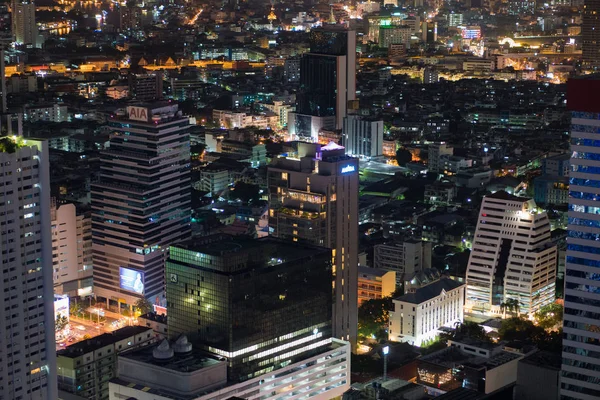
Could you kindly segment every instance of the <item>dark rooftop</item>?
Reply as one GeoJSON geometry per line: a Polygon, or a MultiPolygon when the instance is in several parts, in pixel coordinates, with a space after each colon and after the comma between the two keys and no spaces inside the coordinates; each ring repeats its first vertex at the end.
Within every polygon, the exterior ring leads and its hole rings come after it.
{"type": "Polygon", "coordinates": [[[152,332],[152,329],[144,326],[127,326],[114,331],[111,333],[106,333],[71,345],[62,350],[58,351],[56,355],[65,357],[74,358],[120,341],[132,336],[148,331],[152,332]]]}
{"type": "Polygon", "coordinates": [[[464,284],[447,278],[443,278],[439,280],[418,289],[415,292],[406,294],[402,296],[395,298],[395,300],[416,304],[420,304],[440,295],[443,290],[447,292],[464,285],[464,284]]]}
{"type": "Polygon", "coordinates": [[[501,190],[489,195],[485,196],[487,198],[500,199],[498,200],[516,201],[525,202],[531,199],[529,198],[515,196],[505,191],[501,190]]]}
{"type": "Polygon", "coordinates": [[[520,362],[529,364],[549,369],[559,370],[561,369],[562,359],[560,352],[558,354],[546,351],[538,351],[520,360],[520,362]]]}
{"type": "Polygon", "coordinates": [[[158,360],[153,356],[153,352],[156,346],[147,346],[142,348],[132,350],[118,356],[123,358],[132,360],[147,364],[154,364],[166,369],[188,373],[193,372],[208,367],[216,365],[223,361],[219,361],[212,357],[208,354],[198,349],[194,349],[190,352],[181,355],[177,354],[170,360],[158,360]]]}

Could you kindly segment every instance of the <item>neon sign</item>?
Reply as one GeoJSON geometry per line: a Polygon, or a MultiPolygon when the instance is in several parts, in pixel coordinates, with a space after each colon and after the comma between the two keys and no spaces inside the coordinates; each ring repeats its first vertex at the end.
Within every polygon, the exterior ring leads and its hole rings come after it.
{"type": "Polygon", "coordinates": [[[353,172],[355,171],[355,166],[351,165],[347,165],[341,169],[341,173],[343,174],[353,172]]]}

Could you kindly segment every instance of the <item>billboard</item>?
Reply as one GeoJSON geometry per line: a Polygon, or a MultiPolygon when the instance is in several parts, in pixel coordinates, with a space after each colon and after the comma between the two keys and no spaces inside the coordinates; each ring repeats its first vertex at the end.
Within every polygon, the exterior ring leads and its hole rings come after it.
{"type": "Polygon", "coordinates": [[[144,273],[136,270],[120,267],[120,288],[122,289],[140,294],[143,294],[144,290],[144,273]]]}
{"type": "Polygon", "coordinates": [[[55,320],[59,316],[63,316],[69,319],[69,299],[68,295],[60,295],[54,294],[54,304],[55,320]]]}
{"type": "Polygon", "coordinates": [[[148,109],[144,107],[134,106],[129,106],[127,107],[127,111],[130,120],[148,122],[148,109]]]}

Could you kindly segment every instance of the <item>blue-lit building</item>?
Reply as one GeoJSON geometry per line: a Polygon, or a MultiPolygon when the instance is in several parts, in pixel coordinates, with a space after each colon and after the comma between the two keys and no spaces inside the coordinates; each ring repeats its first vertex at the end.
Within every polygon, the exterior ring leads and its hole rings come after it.
{"type": "Polygon", "coordinates": [[[577,399],[586,400],[600,398],[600,222],[600,99],[596,96],[600,88],[600,80],[592,79],[575,79],[568,82],[568,107],[572,110],[571,147],[572,154],[570,176],[569,217],[566,258],[564,327],[561,384],[561,398],[567,400],[577,399]]]}

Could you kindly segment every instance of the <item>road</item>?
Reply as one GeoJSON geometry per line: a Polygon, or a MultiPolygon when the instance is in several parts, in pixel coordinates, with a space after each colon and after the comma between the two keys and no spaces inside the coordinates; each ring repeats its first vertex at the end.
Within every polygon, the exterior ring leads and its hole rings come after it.
{"type": "Polygon", "coordinates": [[[78,317],[70,316],[69,329],[64,330],[61,334],[57,332],[56,351],[63,349],[68,346],[83,340],[84,336],[89,335],[89,337],[93,337],[98,336],[104,333],[108,333],[125,326],[126,320],[122,319],[119,321],[113,318],[100,317],[101,324],[99,326],[97,318],[93,318],[91,322],[89,319],[83,319],[78,317]]]}

